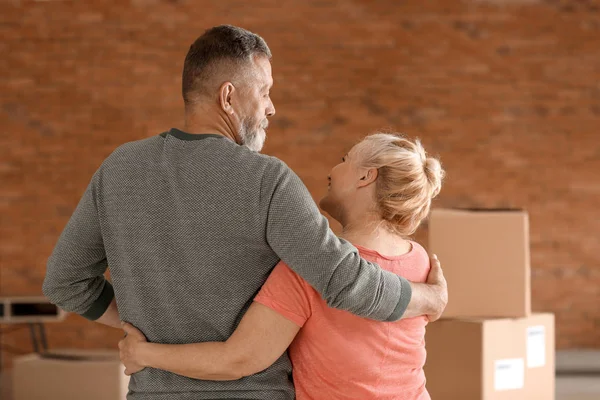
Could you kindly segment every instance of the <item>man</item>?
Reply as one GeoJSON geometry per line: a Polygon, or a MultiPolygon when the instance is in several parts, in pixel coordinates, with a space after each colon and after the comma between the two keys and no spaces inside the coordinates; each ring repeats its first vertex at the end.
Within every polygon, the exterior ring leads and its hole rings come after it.
{"type": "MultiPolygon", "coordinates": [[[[182,80],[185,115],[185,130],[172,129],[164,134],[120,146],[101,164],[62,234],[48,263],[43,293],[60,308],[117,328],[122,318],[139,328],[152,343],[187,343],[225,340],[232,332],[276,263],[282,259],[321,294],[330,306],[380,321],[393,321],[403,317],[429,314],[432,319],[438,318],[445,306],[447,293],[439,265],[435,263],[429,284],[413,284],[360,258],[355,247],[334,235],[299,178],[281,160],[258,153],[264,142],[269,118],[276,112],[268,94],[272,85],[269,48],[261,37],[237,27],[219,26],[206,31],[190,48],[185,61],[182,80]],[[110,268],[113,286],[102,277],[109,264],[110,268]]],[[[195,380],[148,368],[131,377],[129,399],[291,399],[295,396],[289,377],[291,366],[285,354],[274,365],[259,374],[229,382],[195,380]]]]}

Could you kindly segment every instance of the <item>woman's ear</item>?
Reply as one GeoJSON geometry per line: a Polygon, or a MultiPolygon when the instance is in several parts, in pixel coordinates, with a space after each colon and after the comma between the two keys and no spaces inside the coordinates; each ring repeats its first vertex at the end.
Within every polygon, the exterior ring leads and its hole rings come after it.
{"type": "Polygon", "coordinates": [[[378,176],[378,169],[376,168],[370,168],[368,169],[364,169],[360,172],[362,172],[361,177],[358,182],[358,187],[363,187],[367,186],[372,183],[375,182],[378,176]]]}
{"type": "Polygon", "coordinates": [[[221,86],[219,90],[219,100],[221,108],[228,114],[233,115],[235,112],[232,105],[232,97],[236,89],[231,82],[224,82],[221,86]]]}

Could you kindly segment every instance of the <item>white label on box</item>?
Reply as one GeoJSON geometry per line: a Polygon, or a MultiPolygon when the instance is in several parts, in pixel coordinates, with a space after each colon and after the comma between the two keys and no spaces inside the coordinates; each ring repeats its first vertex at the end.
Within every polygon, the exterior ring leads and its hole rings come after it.
{"type": "Polygon", "coordinates": [[[497,391],[520,389],[524,386],[524,358],[518,358],[516,359],[504,359],[495,361],[494,389],[497,391]]]}
{"type": "Polygon", "coordinates": [[[545,327],[542,325],[538,326],[527,327],[527,367],[530,368],[542,367],[546,364],[545,355],[546,351],[545,336],[545,327]]]}

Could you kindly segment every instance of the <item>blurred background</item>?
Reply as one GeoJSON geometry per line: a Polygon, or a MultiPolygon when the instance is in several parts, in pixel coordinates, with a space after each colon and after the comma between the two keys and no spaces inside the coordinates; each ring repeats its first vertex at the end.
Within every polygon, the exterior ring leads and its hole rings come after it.
{"type": "MultiPolygon", "coordinates": [[[[421,139],[427,151],[440,157],[448,175],[435,207],[522,208],[529,212],[530,231],[532,310],[555,313],[558,360],[580,354],[600,370],[600,164],[600,2],[589,0],[428,0],[395,1],[387,0],[169,1],[149,0],[39,1],[1,0],[0,5],[0,156],[1,195],[0,296],[40,296],[46,261],[94,172],[111,152],[122,143],[152,136],[184,124],[180,90],[183,61],[190,44],[209,27],[225,23],[241,26],[263,36],[272,50],[274,86],[271,93],[278,114],[272,119],[264,152],[284,160],[303,180],[316,200],[326,192],[328,172],[354,143],[375,130],[397,131],[421,139]]],[[[113,349],[123,333],[69,315],[62,323],[46,323],[47,342],[51,348],[113,349]]],[[[33,352],[30,331],[3,323],[0,339],[4,395],[8,400],[6,377],[16,355],[33,352]]],[[[427,223],[414,236],[427,247],[427,223]]],[[[593,385],[600,379],[586,369],[584,385],[593,385]]]]}

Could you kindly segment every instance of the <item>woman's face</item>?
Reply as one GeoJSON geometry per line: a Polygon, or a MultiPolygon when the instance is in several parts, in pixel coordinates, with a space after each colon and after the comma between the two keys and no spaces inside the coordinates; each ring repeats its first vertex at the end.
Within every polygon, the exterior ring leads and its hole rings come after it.
{"type": "Polygon", "coordinates": [[[352,204],[355,199],[359,182],[361,178],[361,170],[359,156],[356,150],[357,146],[354,146],[342,159],[340,163],[333,167],[328,177],[329,182],[327,194],[321,199],[320,204],[321,208],[339,222],[343,222],[344,214],[348,209],[348,205],[352,204]]]}

